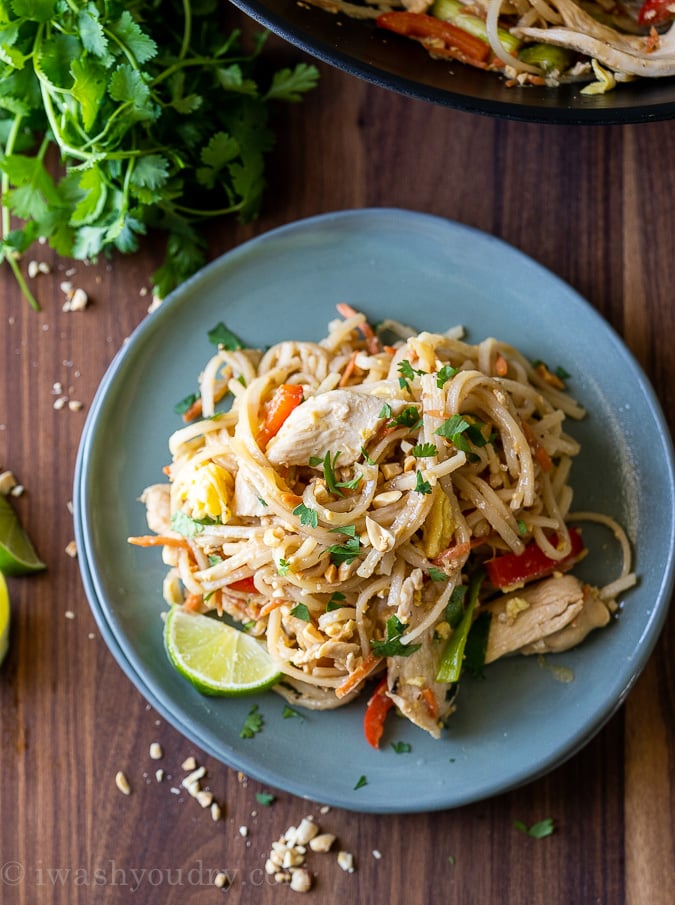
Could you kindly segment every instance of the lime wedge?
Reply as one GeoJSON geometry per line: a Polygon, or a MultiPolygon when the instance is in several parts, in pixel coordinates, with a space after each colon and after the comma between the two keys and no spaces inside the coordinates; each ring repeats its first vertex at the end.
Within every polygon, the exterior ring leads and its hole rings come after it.
{"type": "Polygon", "coordinates": [[[7,587],[2,573],[0,571],[0,665],[3,661],[9,648],[10,610],[9,597],[7,587]]]}
{"type": "Polygon", "coordinates": [[[186,612],[179,607],[173,606],[167,617],[164,630],[164,643],[169,657],[175,668],[201,692],[208,695],[239,696],[265,690],[275,684],[281,676],[278,666],[261,643],[254,638],[227,624],[211,617],[186,612]]]}
{"type": "Polygon", "coordinates": [[[45,565],[39,558],[29,538],[22,527],[13,509],[5,496],[0,495],[0,570],[8,575],[23,575],[44,569],[45,565]]]}

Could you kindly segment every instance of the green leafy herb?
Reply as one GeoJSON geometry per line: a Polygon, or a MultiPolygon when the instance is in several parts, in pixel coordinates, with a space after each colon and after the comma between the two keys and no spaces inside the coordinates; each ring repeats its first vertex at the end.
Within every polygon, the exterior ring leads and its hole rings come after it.
{"type": "Polygon", "coordinates": [[[571,378],[571,374],[567,372],[565,368],[560,365],[556,367],[555,372],[554,372],[558,378],[564,381],[571,378]]]}
{"type": "Polygon", "coordinates": [[[258,501],[262,506],[267,507],[268,505],[267,501],[265,500],[261,497],[257,497],[258,501]]]}
{"type": "Polygon", "coordinates": [[[282,576],[286,576],[290,569],[290,562],[284,558],[280,558],[277,567],[278,574],[282,576]]]}
{"type": "Polygon", "coordinates": [[[331,560],[334,564],[339,565],[342,563],[350,563],[359,555],[360,549],[360,539],[355,536],[347,539],[343,544],[331,545],[327,548],[330,554],[331,560]]]}
{"type": "Polygon", "coordinates": [[[422,473],[418,471],[416,474],[416,484],[414,490],[422,494],[432,494],[432,487],[430,483],[423,478],[422,473]]]}
{"type": "Polygon", "coordinates": [[[432,581],[447,581],[449,577],[447,573],[441,569],[434,566],[430,566],[428,572],[429,576],[432,581]]]}
{"type": "Polygon", "coordinates": [[[553,818],[547,818],[535,823],[528,827],[523,821],[514,821],[514,827],[530,837],[540,839],[549,836],[554,833],[555,827],[553,818]]]}
{"type": "Polygon", "coordinates": [[[282,718],[284,719],[295,718],[304,719],[303,715],[288,705],[285,705],[282,712],[282,718]]]}
{"type": "Polygon", "coordinates": [[[424,457],[432,457],[438,455],[438,448],[432,443],[416,444],[412,450],[412,455],[419,458],[424,457]]]}
{"type": "Polygon", "coordinates": [[[437,375],[437,384],[438,388],[442,388],[445,384],[449,380],[457,373],[458,369],[446,363],[439,371],[437,375]]]}
{"type": "Polygon", "coordinates": [[[384,403],[379,413],[378,417],[381,418],[390,419],[392,416],[392,410],[390,404],[384,403]]]}
{"type": "Polygon", "coordinates": [[[483,423],[478,421],[468,421],[460,415],[455,415],[441,424],[435,433],[451,441],[457,449],[465,452],[470,459],[475,459],[471,444],[479,448],[484,446],[490,441],[482,434],[483,423]]]}
{"type": "Polygon", "coordinates": [[[161,298],[206,262],[206,241],[199,227],[219,216],[236,214],[244,223],[258,216],[265,187],[265,161],[275,142],[269,118],[275,101],[296,102],[317,83],[318,70],[305,62],[266,76],[258,67],[266,36],[261,33],[246,50],[238,30],[226,35],[219,29],[217,0],[183,0],[73,3],[62,0],[16,0],[2,3],[0,34],[0,165],[2,201],[0,260],[7,261],[32,307],[39,309],[16,260],[40,237],[62,256],[89,261],[112,251],[133,253],[148,230],[159,231],[166,235],[165,260],[153,276],[153,290],[161,298]],[[64,170],[52,178],[46,160],[59,158],[64,170]],[[10,230],[10,218],[20,225],[10,230]]]}
{"type": "Polygon", "coordinates": [[[398,364],[399,380],[399,384],[400,388],[410,391],[409,381],[414,380],[415,376],[425,374],[425,371],[413,368],[408,360],[403,360],[398,364]]]}
{"type": "Polygon", "coordinates": [[[298,603],[290,610],[290,614],[295,617],[307,622],[311,622],[311,616],[307,605],[302,603],[298,603]]]}
{"type": "Polygon", "coordinates": [[[317,528],[318,524],[318,514],[316,510],[306,506],[305,504],[301,503],[293,510],[293,514],[299,517],[301,525],[304,525],[313,528],[317,528]]]}
{"type": "Polygon", "coordinates": [[[361,775],[357,781],[354,787],[354,790],[357,790],[367,785],[368,781],[365,775],[361,775]]]}
{"type": "Polygon", "coordinates": [[[240,733],[240,737],[246,739],[252,738],[261,731],[264,723],[263,715],[259,712],[258,705],[253,705],[246,718],[240,733]]]}
{"type": "Polygon", "coordinates": [[[174,413],[181,415],[187,412],[194,404],[200,398],[200,394],[195,392],[185,397],[174,405],[174,413]]]}
{"type": "Polygon", "coordinates": [[[204,528],[213,525],[221,524],[220,520],[208,517],[197,519],[192,518],[182,511],[177,511],[172,515],[171,522],[171,528],[187,538],[192,538],[203,532],[204,528]]]}
{"type": "Polygon", "coordinates": [[[417,428],[421,424],[421,420],[418,407],[414,405],[410,405],[403,408],[398,415],[394,416],[388,427],[399,426],[405,427],[411,430],[417,428]]]}
{"type": "Polygon", "coordinates": [[[213,590],[204,595],[203,600],[204,603],[208,602],[214,595],[216,592],[216,590],[213,590]]]}
{"type": "Polygon", "coordinates": [[[214,566],[219,564],[223,562],[223,558],[217,554],[209,554],[208,557],[208,561],[210,566],[214,566]]]}
{"type": "Polygon", "coordinates": [[[394,614],[386,620],[385,629],[385,636],[384,640],[371,640],[372,651],[378,656],[386,657],[399,656],[407,657],[411,655],[422,646],[419,644],[403,644],[401,640],[406,627],[394,614]]]}
{"type": "Polygon", "coordinates": [[[235,351],[244,348],[243,344],[235,334],[230,331],[223,322],[219,322],[215,327],[208,331],[208,338],[211,343],[228,351],[235,351]]]}
{"type": "Polygon", "coordinates": [[[257,802],[261,805],[265,807],[271,806],[276,799],[275,795],[271,793],[261,792],[257,792],[255,795],[257,802]]]}
{"type": "Polygon", "coordinates": [[[376,464],[374,460],[370,457],[365,448],[362,445],[361,449],[361,453],[363,457],[366,464],[372,466],[376,464]]]}
{"type": "Polygon", "coordinates": [[[406,742],[401,741],[397,742],[392,742],[391,745],[392,749],[398,754],[406,753],[410,753],[412,750],[412,746],[406,742]]]}
{"type": "Polygon", "coordinates": [[[346,598],[344,594],[340,592],[334,592],[331,596],[326,605],[326,612],[330,612],[343,607],[344,603],[343,602],[346,598]]]}
{"type": "Polygon", "coordinates": [[[454,865],[456,862],[455,857],[451,855],[452,856],[448,856],[448,860],[449,864],[454,865]]]}

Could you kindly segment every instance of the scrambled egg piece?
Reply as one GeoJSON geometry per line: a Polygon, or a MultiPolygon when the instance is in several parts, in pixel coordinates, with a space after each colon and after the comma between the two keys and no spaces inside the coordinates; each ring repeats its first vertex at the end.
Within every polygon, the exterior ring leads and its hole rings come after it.
{"type": "Polygon", "coordinates": [[[449,547],[455,530],[455,524],[450,501],[445,493],[441,492],[436,496],[423,527],[422,540],[422,545],[424,552],[429,559],[433,559],[442,551],[449,547]]]}
{"type": "Polygon", "coordinates": [[[231,518],[231,504],[234,492],[234,479],[228,470],[212,461],[193,468],[186,469],[178,475],[172,486],[172,494],[174,507],[183,509],[192,519],[210,518],[225,523],[231,518]]]}

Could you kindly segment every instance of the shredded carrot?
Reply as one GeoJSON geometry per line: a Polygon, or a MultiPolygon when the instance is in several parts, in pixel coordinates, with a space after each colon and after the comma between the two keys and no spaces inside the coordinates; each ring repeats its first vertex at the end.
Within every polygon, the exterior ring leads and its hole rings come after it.
{"type": "Polygon", "coordinates": [[[362,660],[361,664],[339,685],[335,689],[336,697],[340,699],[345,696],[370,674],[377,664],[381,661],[380,657],[370,654],[362,660]]]}
{"type": "Polygon", "coordinates": [[[270,600],[261,607],[259,613],[259,618],[264,618],[262,617],[269,615],[273,610],[277,609],[287,602],[286,600],[279,598],[274,598],[276,599],[270,600]]]}
{"type": "MultiPolygon", "coordinates": [[[[371,354],[377,354],[380,350],[380,344],[378,339],[370,324],[366,321],[357,328],[362,334],[367,344],[368,350],[371,354]]],[[[339,303],[336,307],[339,313],[345,318],[352,317],[361,313],[346,303],[339,303]]]]}
{"type": "Polygon", "coordinates": [[[508,363],[504,357],[501,353],[497,355],[495,363],[495,371],[497,376],[501,377],[505,377],[508,372],[508,363]]]}
{"type": "Polygon", "coordinates": [[[202,400],[200,396],[182,415],[184,422],[190,422],[196,419],[202,415],[202,400]]]}
{"type": "Polygon", "coordinates": [[[422,694],[427,708],[432,719],[437,719],[439,715],[439,711],[437,699],[430,688],[424,687],[422,694]]]}
{"type": "Polygon", "coordinates": [[[203,599],[202,595],[194,593],[190,593],[185,599],[183,605],[183,609],[190,612],[198,612],[201,610],[203,599]]]}
{"type": "Polygon", "coordinates": [[[133,545],[141,547],[166,546],[178,547],[189,550],[190,546],[187,539],[170,536],[154,535],[129,537],[127,542],[133,545]]]}
{"type": "Polygon", "coordinates": [[[532,449],[535,458],[539,463],[544,472],[550,472],[554,466],[548,453],[545,449],[539,442],[535,436],[530,426],[526,422],[522,422],[523,432],[529,445],[532,449]]]}
{"type": "Polygon", "coordinates": [[[261,449],[265,449],[270,439],[276,435],[285,421],[296,407],[303,401],[304,393],[302,386],[295,384],[280,384],[267,404],[263,423],[257,437],[257,441],[261,449]]]}
{"type": "Polygon", "coordinates": [[[440,552],[432,562],[440,566],[455,566],[463,562],[469,554],[471,547],[470,542],[462,542],[454,545],[440,552]]]}
{"type": "Polygon", "coordinates": [[[356,368],[356,359],[359,352],[355,350],[352,354],[345,368],[338,385],[342,387],[346,386],[356,368]]]}

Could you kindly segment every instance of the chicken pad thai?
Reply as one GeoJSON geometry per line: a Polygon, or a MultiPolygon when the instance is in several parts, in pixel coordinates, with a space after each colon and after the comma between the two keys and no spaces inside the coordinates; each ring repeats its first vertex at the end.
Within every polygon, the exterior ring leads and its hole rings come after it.
{"type": "Polygon", "coordinates": [[[436,738],[455,708],[460,678],[506,655],[558,652],[579,644],[591,630],[607,625],[617,607],[617,596],[634,583],[629,544],[620,526],[604,515],[573,512],[569,470],[580,446],[566,431],[567,420],[585,417],[583,408],[566,392],[566,373],[526,359],[517,349],[492,337],[470,345],[459,327],[442,333],[418,332],[393,321],[372,326],[363,314],[343,303],[325,338],[317,342],[285,340],[263,352],[245,347],[221,323],[219,348],[200,374],[200,390],[183,417],[189,422],[170,437],[167,482],[148,487],[142,495],[152,535],[129,539],[142,546],[160,545],[168,570],[164,583],[165,601],[189,611],[228,617],[261,642],[278,665],[282,678],[274,688],[294,704],[319,710],[343,705],[368,689],[365,728],[369,743],[378,746],[387,712],[392,708],[436,738]],[[582,530],[587,519],[603,522],[614,532],[623,553],[623,566],[611,584],[596,589],[569,572],[586,553],[582,530]]]}

